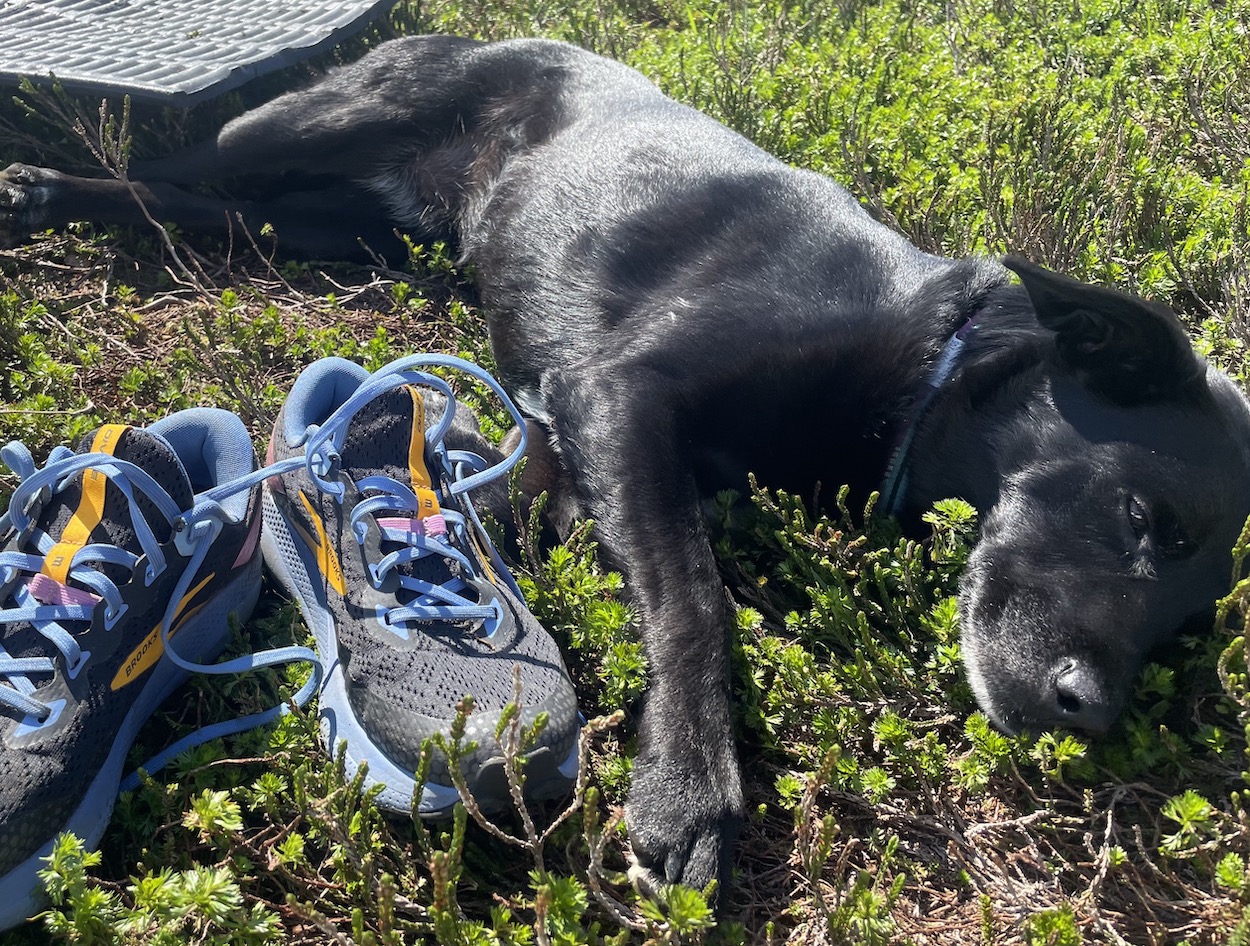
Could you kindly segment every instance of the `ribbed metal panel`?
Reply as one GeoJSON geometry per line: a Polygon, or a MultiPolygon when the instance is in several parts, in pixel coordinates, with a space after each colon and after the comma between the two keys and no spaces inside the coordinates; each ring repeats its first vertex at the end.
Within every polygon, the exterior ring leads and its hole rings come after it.
{"type": "Polygon", "coordinates": [[[189,105],[238,86],[251,78],[291,64],[333,45],[387,11],[396,0],[321,0],[315,3],[298,0],[0,0],[0,83],[15,83],[21,75],[36,81],[54,75],[70,91],[102,95],[130,95],[171,105],[189,105]]]}

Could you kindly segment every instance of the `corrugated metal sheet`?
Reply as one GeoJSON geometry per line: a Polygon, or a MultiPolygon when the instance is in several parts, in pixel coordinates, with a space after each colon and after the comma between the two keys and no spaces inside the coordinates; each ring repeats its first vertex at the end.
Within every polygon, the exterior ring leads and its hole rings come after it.
{"type": "Polygon", "coordinates": [[[339,42],[388,10],[396,0],[323,0],[317,2],[294,0],[0,0],[0,82],[15,84],[22,75],[36,81],[54,75],[68,90],[101,95],[130,95],[171,105],[189,105],[236,87],[254,77],[299,61],[339,42]]]}

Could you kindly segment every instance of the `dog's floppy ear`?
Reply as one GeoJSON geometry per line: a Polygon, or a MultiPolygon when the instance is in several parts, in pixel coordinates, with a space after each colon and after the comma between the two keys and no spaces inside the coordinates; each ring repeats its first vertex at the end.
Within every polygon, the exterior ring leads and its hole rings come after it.
{"type": "Polygon", "coordinates": [[[1017,255],[1006,256],[1004,265],[1018,274],[1043,326],[1056,333],[1056,347],[1063,362],[1084,374],[1089,385],[1113,402],[1123,404],[1196,394],[1204,383],[1205,371],[1176,315],[1170,309],[1115,290],[1089,285],[1044,269],[1017,255]]]}

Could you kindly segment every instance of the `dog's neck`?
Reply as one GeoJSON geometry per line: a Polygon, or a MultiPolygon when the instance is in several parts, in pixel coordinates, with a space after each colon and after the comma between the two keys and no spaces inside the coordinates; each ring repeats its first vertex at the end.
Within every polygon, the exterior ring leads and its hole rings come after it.
{"type": "Polygon", "coordinates": [[[915,400],[904,425],[899,430],[881,491],[881,507],[887,515],[896,517],[900,514],[907,496],[910,467],[911,452],[918,429],[944,388],[954,375],[969,338],[976,331],[978,312],[969,318],[948,340],[931,369],[920,393],[915,400]]]}
{"type": "Polygon", "coordinates": [[[1053,333],[1041,327],[1022,287],[1005,284],[983,298],[946,342],[919,385],[897,438],[895,454],[888,469],[880,507],[915,529],[922,514],[938,499],[957,496],[973,504],[983,515],[996,503],[1003,479],[1012,463],[1010,443],[1003,440],[1001,427],[1009,427],[1022,402],[1038,403],[1046,373],[1042,366],[1054,355],[1053,333]]]}

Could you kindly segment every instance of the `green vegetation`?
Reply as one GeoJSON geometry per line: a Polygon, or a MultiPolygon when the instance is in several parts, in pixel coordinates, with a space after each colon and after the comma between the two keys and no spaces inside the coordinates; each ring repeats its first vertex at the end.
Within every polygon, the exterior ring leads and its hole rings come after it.
{"type": "MultiPolygon", "coordinates": [[[[521,579],[536,612],[562,642],[588,718],[584,783],[567,811],[553,805],[485,827],[471,804],[450,823],[390,822],[319,748],[314,717],[295,713],[271,728],[199,747],[121,800],[98,855],[64,838],[45,871],[53,908],[40,923],[0,936],[6,946],[31,943],[624,943],[1237,944],[1250,943],[1250,677],[1243,628],[1250,582],[1233,588],[1212,634],[1184,641],[1169,663],[1145,668],[1133,708],[1107,739],[1094,743],[1065,732],[1006,738],[978,713],[961,671],[954,591],[975,521],[964,503],[941,503],[931,515],[932,539],[908,542],[872,512],[870,496],[842,496],[836,518],[814,521],[797,500],[760,486],[752,497],[723,496],[716,509],[716,545],[724,577],[740,607],[734,643],[740,736],[750,808],[724,918],[715,923],[700,892],[674,891],[663,904],[639,900],[624,876],[627,837],[618,812],[628,787],[635,702],[647,672],[618,578],[599,569],[587,530],[548,555],[520,548],[521,579]]],[[[433,0],[401,5],[390,24],[349,45],[343,56],[396,31],[447,31],[492,38],[538,34],[573,40],[639,67],[673,95],[722,119],[790,162],[835,176],[920,246],[946,253],[1017,251],[1074,274],[1167,300],[1188,319],[1201,350],[1244,379],[1250,325],[1250,125],[1250,1],[866,0],[722,3],[711,0],[433,0]]],[[[407,259],[365,270],[267,262],[269,234],[227,249],[159,233],[75,229],[0,254],[0,439],[23,438],[39,456],[105,421],[142,422],[199,402],[237,410],[260,442],[298,368],[331,352],[374,366],[410,350],[452,351],[490,364],[482,321],[443,247],[413,247],[407,259]]],[[[197,680],[144,729],[133,763],[203,722],[271,705],[295,679],[197,680]]],[[[66,116],[95,117],[94,105],[30,93],[0,113],[5,158],[91,165],[66,116]]],[[[135,153],[155,152],[207,131],[250,102],[238,93],[188,114],[138,111],[131,116],[135,153]]],[[[234,646],[304,637],[296,610],[269,596],[234,646]]],[[[301,79],[303,69],[263,81],[265,93],[301,79]]],[[[0,504],[16,481],[0,471],[0,504]]],[[[490,417],[489,401],[465,392],[490,417]]]]}

